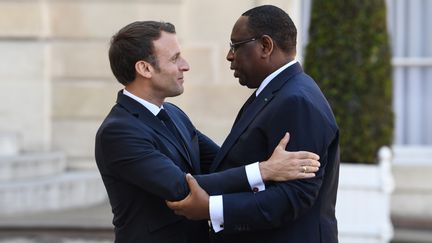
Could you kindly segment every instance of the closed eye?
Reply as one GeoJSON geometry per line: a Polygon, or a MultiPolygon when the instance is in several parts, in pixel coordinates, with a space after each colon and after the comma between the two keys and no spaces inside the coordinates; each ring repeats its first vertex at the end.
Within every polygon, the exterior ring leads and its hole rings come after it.
{"type": "Polygon", "coordinates": [[[170,60],[171,62],[175,64],[176,62],[177,64],[177,60],[178,61],[180,57],[180,53],[175,54],[172,58],[171,56],[170,60]]]}

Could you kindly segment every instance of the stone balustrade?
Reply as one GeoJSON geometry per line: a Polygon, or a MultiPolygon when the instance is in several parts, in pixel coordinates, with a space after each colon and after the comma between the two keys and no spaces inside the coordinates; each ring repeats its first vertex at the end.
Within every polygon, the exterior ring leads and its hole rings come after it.
{"type": "Polygon", "coordinates": [[[0,156],[0,181],[12,181],[22,179],[29,179],[44,176],[54,175],[59,174],[64,172],[66,168],[66,160],[64,154],[59,152],[40,152],[36,153],[30,153],[6,156],[0,156]]]}
{"type": "Polygon", "coordinates": [[[99,203],[106,199],[106,193],[102,181],[98,172],[94,171],[79,171],[75,172],[64,172],[56,175],[32,179],[20,180],[16,180],[0,183],[0,215],[56,210],[59,210],[74,207],[87,206],[99,203]]]}
{"type": "Polygon", "coordinates": [[[96,170],[67,171],[65,154],[61,152],[20,152],[18,140],[19,135],[12,133],[1,133],[0,139],[0,215],[8,215],[12,214],[56,210],[64,209],[74,207],[87,206],[101,202],[106,199],[106,192],[99,174],[96,170]]]}

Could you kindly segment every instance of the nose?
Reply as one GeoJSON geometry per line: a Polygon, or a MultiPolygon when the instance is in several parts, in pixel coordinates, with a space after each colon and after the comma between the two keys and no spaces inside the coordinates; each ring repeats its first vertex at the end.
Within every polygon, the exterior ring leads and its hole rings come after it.
{"type": "Polygon", "coordinates": [[[232,62],[234,58],[234,53],[230,50],[229,49],[226,57],[226,59],[231,62],[232,62]]]}
{"type": "Polygon", "coordinates": [[[180,70],[185,72],[191,69],[190,68],[190,67],[187,61],[183,58],[181,58],[180,67],[179,65],[180,70]]]}

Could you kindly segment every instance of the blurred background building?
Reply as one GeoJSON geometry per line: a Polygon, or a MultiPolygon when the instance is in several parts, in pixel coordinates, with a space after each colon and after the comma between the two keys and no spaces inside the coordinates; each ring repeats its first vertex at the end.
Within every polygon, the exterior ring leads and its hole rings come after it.
{"type": "MultiPolygon", "coordinates": [[[[42,219],[50,219],[50,212],[61,212],[67,208],[89,207],[95,212],[106,216],[84,222],[72,212],[66,215],[72,217],[71,221],[91,226],[93,222],[104,221],[101,227],[109,227],[111,218],[109,209],[104,206],[94,209],[93,205],[106,205],[105,191],[96,168],[93,154],[95,133],[102,120],[115,102],[117,92],[121,87],[111,74],[107,53],[110,37],[124,25],[137,20],[160,20],[173,22],[176,26],[184,57],[190,62],[191,69],[185,76],[185,94],[171,100],[185,110],[198,128],[216,141],[222,143],[230,128],[238,110],[251,91],[241,87],[233,76],[225,57],[228,51],[231,28],[241,13],[252,7],[267,3],[276,5],[286,10],[295,22],[299,31],[298,59],[302,61],[303,49],[307,41],[307,30],[310,14],[310,0],[235,0],[125,0],[0,0],[0,223],[1,229],[10,231],[28,224],[45,222],[47,227],[57,224],[53,217],[49,222],[42,219]]],[[[388,0],[388,26],[392,39],[394,74],[394,100],[395,122],[393,172],[396,184],[391,203],[393,220],[396,227],[428,229],[432,228],[432,131],[432,74],[432,30],[429,26],[432,22],[432,0],[388,0]]]]}

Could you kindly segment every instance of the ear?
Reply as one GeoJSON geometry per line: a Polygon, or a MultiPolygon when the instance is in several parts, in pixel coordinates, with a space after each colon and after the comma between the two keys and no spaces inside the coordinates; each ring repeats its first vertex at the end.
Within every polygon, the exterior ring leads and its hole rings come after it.
{"type": "Polygon", "coordinates": [[[274,43],[273,39],[269,36],[267,35],[263,35],[261,38],[262,55],[263,59],[265,57],[269,57],[272,53],[274,49],[274,43]]]}
{"type": "Polygon", "coordinates": [[[140,75],[148,79],[152,77],[152,73],[154,70],[151,64],[145,61],[141,60],[135,63],[135,71],[140,75]]]}

